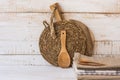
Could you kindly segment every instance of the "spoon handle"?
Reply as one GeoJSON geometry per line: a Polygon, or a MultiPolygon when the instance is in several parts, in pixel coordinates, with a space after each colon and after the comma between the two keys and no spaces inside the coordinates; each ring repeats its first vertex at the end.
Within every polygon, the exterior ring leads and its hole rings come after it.
{"type": "Polygon", "coordinates": [[[67,31],[63,30],[61,32],[61,47],[62,51],[66,51],[66,32],[67,31]]]}

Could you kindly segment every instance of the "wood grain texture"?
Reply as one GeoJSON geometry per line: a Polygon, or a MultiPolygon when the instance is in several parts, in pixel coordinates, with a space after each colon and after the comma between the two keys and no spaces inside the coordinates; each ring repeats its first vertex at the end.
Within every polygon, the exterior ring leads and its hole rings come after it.
{"type": "Polygon", "coordinates": [[[0,55],[0,66],[48,66],[52,65],[50,64],[46,61],[45,61],[41,55],[0,55]]]}
{"type": "MultiPolygon", "coordinates": [[[[59,3],[62,9],[63,13],[63,14],[67,20],[72,19],[80,21],[87,25],[95,37],[95,48],[94,53],[98,55],[105,54],[120,54],[120,36],[119,38],[120,32],[120,0],[104,0],[106,1],[98,0],[75,0],[77,1],[71,0],[72,1],[66,0],[0,0],[0,66],[14,65],[29,66],[41,66],[45,65],[49,66],[50,64],[45,61],[40,54],[39,47],[38,43],[40,35],[44,29],[43,23],[42,25],[43,20],[47,20],[49,23],[50,14],[50,10],[49,6],[54,3],[57,2],[59,3]]],[[[56,79],[60,80],[57,78],[56,78],[56,79]]]]}
{"type": "Polygon", "coordinates": [[[98,12],[102,13],[100,12],[105,13],[103,12],[108,13],[108,12],[111,13],[120,13],[120,0],[103,0],[105,1],[99,0],[75,0],[77,1],[71,0],[73,1],[65,0],[49,0],[51,1],[47,0],[0,0],[0,12],[50,12],[49,5],[54,4],[52,3],[58,2],[61,6],[63,10],[63,12],[98,12]]]}
{"type": "Polygon", "coordinates": [[[9,41],[5,40],[7,41],[0,41],[0,53],[1,55],[6,54],[10,55],[11,53],[11,55],[14,54],[22,54],[20,55],[28,54],[32,54],[30,55],[36,54],[40,54],[39,46],[37,41],[9,41]]]}
{"type": "MultiPolygon", "coordinates": [[[[36,41],[0,41],[0,52],[1,50],[0,55],[39,55],[41,54],[39,48],[38,42],[36,41]]],[[[119,51],[120,53],[120,40],[96,40],[95,43],[94,54],[120,54],[119,51]]]]}
{"type": "MultiPolygon", "coordinates": [[[[43,24],[42,23],[43,20],[47,20],[49,22],[48,16],[49,17],[50,17],[50,13],[5,13],[0,13],[1,14],[0,17],[0,52],[1,50],[0,54],[40,54],[39,49],[39,44],[38,46],[39,40],[40,34],[41,34],[44,28],[43,24]]],[[[67,20],[72,19],[80,21],[87,25],[89,28],[93,33],[96,41],[103,41],[103,43],[109,41],[109,40],[114,42],[114,40],[117,40],[119,43],[120,37],[119,38],[120,32],[120,14],[90,14],[72,13],[65,13],[64,15],[67,20]]],[[[112,45],[106,44],[105,45],[101,43],[100,43],[95,44],[99,46],[95,50],[95,54],[103,54],[107,51],[105,49],[105,52],[99,52],[104,48],[109,50],[110,51],[112,49],[104,47],[108,46],[112,47],[112,45]],[[101,44],[102,46],[101,48],[100,46],[101,44]],[[97,53],[96,51],[97,49],[97,53]]],[[[118,49],[116,48],[114,47],[117,46],[119,47],[120,46],[115,43],[115,44],[113,48],[112,54],[113,53],[119,53],[119,49],[118,49]]],[[[111,53],[111,52],[107,52],[110,53],[111,53]]]]}
{"type": "Polygon", "coordinates": [[[110,54],[108,55],[113,55],[114,54],[115,55],[120,54],[120,41],[115,40],[113,41],[106,41],[108,40],[104,41],[105,40],[101,41],[97,41],[95,42],[95,46],[94,53],[98,55],[100,54],[105,55],[110,54]]]}
{"type": "MultiPolygon", "coordinates": [[[[50,14],[48,13],[12,13],[4,14],[0,13],[0,31],[0,40],[21,40],[34,41],[38,41],[39,39],[39,37],[45,27],[43,26],[42,22],[45,20],[49,21],[50,14]]],[[[98,40],[120,40],[120,37],[118,37],[120,33],[119,34],[120,28],[120,14],[88,14],[72,13],[66,13],[65,15],[64,13],[65,19],[72,19],[77,20],[82,22],[88,26],[95,36],[95,39],[98,40]]]]}
{"type": "Polygon", "coordinates": [[[74,70],[71,68],[67,69],[63,69],[58,67],[50,66],[0,66],[0,78],[3,80],[77,80],[75,74],[74,75],[74,70]]]}

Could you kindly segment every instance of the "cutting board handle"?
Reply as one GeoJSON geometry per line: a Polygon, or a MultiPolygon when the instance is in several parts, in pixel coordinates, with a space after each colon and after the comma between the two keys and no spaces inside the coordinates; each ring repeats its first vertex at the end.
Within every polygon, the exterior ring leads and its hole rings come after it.
{"type": "Polygon", "coordinates": [[[62,17],[60,13],[60,6],[58,5],[58,3],[54,3],[53,5],[50,5],[50,8],[53,13],[54,9],[55,9],[54,15],[55,15],[56,21],[62,21],[62,17]],[[56,8],[56,9],[55,8],[56,8]]]}

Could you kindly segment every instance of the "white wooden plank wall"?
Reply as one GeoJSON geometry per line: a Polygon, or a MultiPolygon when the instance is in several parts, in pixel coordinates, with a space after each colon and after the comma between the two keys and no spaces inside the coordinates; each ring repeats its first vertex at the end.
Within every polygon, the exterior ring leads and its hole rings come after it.
{"type": "Polygon", "coordinates": [[[120,0],[103,0],[105,1],[99,0],[70,0],[22,0],[0,0],[0,65],[23,65],[40,66],[47,65],[51,65],[45,61],[40,54],[39,50],[39,46],[38,44],[40,35],[43,31],[44,27],[42,23],[43,20],[47,20],[49,23],[50,12],[49,5],[53,4],[53,3],[57,2],[61,5],[63,12],[63,14],[67,20],[72,19],[78,20],[86,24],[93,33],[95,37],[95,49],[94,54],[120,54],[120,36],[119,38],[120,32],[120,0]]]}

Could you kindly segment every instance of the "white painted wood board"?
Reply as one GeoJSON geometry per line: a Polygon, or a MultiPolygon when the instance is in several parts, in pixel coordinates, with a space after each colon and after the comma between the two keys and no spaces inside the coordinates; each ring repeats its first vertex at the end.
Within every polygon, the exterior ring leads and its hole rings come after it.
{"type": "MultiPolygon", "coordinates": [[[[40,35],[45,27],[43,26],[42,22],[45,20],[49,21],[50,14],[48,13],[10,13],[6,14],[0,13],[0,31],[0,40],[14,40],[19,41],[17,40],[32,41],[38,41],[40,36],[40,35]]],[[[92,31],[95,36],[95,39],[98,40],[120,40],[119,34],[120,26],[120,14],[89,14],[73,13],[65,13],[67,14],[64,14],[66,20],[72,19],[80,21],[87,25],[90,30],[92,31]]]]}
{"type": "Polygon", "coordinates": [[[75,77],[74,70],[72,68],[66,69],[64,69],[52,66],[0,66],[0,79],[3,80],[76,80],[76,75],[75,77]]]}
{"type": "MultiPolygon", "coordinates": [[[[0,55],[0,66],[53,66],[45,60],[41,55],[0,55]]],[[[105,54],[107,53],[103,54],[99,55],[101,54],[98,54],[96,55],[102,57],[107,56],[111,56],[109,57],[116,56],[120,56],[120,54],[105,54]]]]}
{"type": "Polygon", "coordinates": [[[107,12],[112,13],[119,13],[120,11],[120,0],[103,0],[105,1],[99,0],[74,0],[76,1],[72,0],[70,1],[68,0],[0,0],[0,12],[50,12],[49,5],[54,4],[52,3],[58,2],[62,8],[63,10],[63,12],[98,12],[102,13],[100,12],[109,13],[107,12]]]}
{"type": "Polygon", "coordinates": [[[50,64],[40,55],[0,55],[0,66],[47,66],[45,65],[49,66],[52,64],[50,64]]]}

